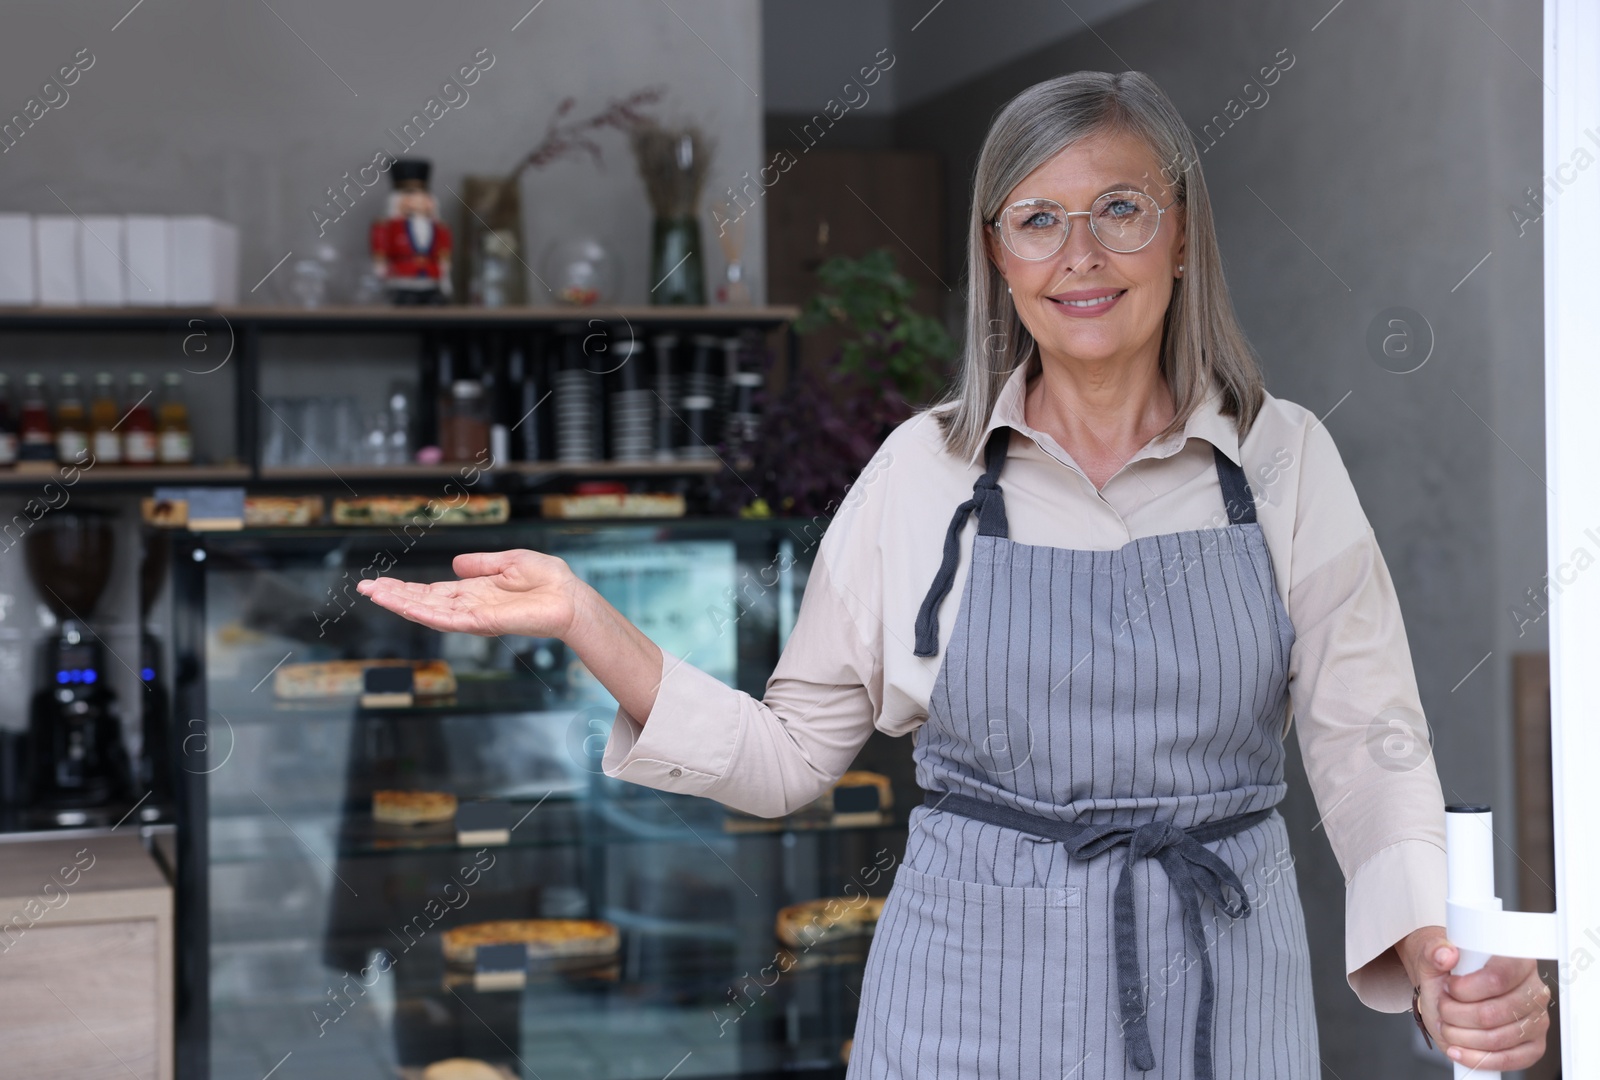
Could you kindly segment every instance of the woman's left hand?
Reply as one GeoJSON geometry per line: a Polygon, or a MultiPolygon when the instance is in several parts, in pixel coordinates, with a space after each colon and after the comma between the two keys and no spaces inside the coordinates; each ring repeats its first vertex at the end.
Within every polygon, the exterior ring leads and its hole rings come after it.
{"type": "Polygon", "coordinates": [[[1459,960],[1459,949],[1448,941],[1443,926],[1428,926],[1411,933],[1396,946],[1414,986],[1421,986],[1419,1008],[1436,1045],[1458,1063],[1486,1071],[1511,1071],[1526,1068],[1541,1059],[1545,1052],[1552,992],[1539,976],[1535,960],[1495,956],[1479,971],[1459,976],[1450,973],[1459,960]]]}

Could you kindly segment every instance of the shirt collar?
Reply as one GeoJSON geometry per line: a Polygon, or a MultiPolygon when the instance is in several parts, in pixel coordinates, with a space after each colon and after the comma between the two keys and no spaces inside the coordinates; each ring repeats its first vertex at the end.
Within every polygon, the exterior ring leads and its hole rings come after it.
{"type": "MultiPolygon", "coordinates": [[[[1203,439],[1219,449],[1236,464],[1241,464],[1239,441],[1234,419],[1220,413],[1221,394],[1214,388],[1196,407],[1180,432],[1161,441],[1151,443],[1136,454],[1134,460],[1143,457],[1167,457],[1181,450],[1193,436],[1203,439]]],[[[1015,369],[1003,386],[976,448],[969,458],[968,465],[978,462],[989,433],[999,426],[1009,426],[1037,442],[1045,436],[1024,421],[1024,402],[1029,375],[1039,367],[1036,354],[1015,369]]]]}

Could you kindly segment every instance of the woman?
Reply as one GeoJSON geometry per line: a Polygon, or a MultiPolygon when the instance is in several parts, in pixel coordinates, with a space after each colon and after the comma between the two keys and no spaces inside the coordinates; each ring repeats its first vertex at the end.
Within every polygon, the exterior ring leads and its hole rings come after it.
{"type": "Polygon", "coordinates": [[[917,777],[928,798],[911,812],[908,843],[868,958],[849,1076],[862,1077],[1251,1077],[1303,1080],[1321,1076],[1305,932],[1283,818],[1283,741],[1293,717],[1324,828],[1347,880],[1347,981],[1364,1003],[1383,1012],[1408,1010],[1455,1060],[1486,1070],[1522,1069],[1543,1055],[1548,994],[1531,961],[1496,958],[1478,974],[1450,976],[1458,952],[1444,938],[1443,806],[1393,583],[1331,438],[1310,411],[1269,395],[1230,307],[1196,149],[1178,112],[1145,74],[1079,72],[1030,87],[997,115],[978,162],[970,224],[965,358],[950,399],[897,427],[853,486],[823,537],[795,626],[762,700],[732,690],[656,646],[553,557],[525,550],[458,557],[460,581],[423,586],[383,578],[360,586],[378,604],[442,630],[561,636],[620,703],[603,762],[607,774],[773,816],[808,803],[846,769],[872,729],[914,734],[917,777]]]}

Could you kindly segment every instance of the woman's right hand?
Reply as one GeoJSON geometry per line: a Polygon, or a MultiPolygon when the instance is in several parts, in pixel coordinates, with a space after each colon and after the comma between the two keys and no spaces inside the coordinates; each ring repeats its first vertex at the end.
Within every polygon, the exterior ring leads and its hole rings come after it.
{"type": "Polygon", "coordinates": [[[453,559],[452,568],[460,580],[419,583],[388,577],[359,581],[356,589],[375,603],[408,619],[440,631],[463,632],[484,636],[513,635],[564,638],[572,627],[585,585],[561,558],[532,550],[518,549],[497,552],[460,554],[453,559]]]}

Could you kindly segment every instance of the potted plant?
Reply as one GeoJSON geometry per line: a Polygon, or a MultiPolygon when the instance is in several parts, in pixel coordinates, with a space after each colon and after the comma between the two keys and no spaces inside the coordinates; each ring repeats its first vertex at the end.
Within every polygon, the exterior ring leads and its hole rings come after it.
{"type": "Polygon", "coordinates": [[[889,250],[877,249],[858,259],[838,256],[826,260],[818,270],[822,289],[807,302],[795,326],[802,336],[836,331],[844,335],[825,370],[798,369],[780,394],[766,393],[759,440],[753,443],[749,467],[721,485],[733,508],[747,515],[830,516],[884,437],[943,387],[957,345],[938,320],[912,309],[917,286],[898,272],[889,250]]]}

